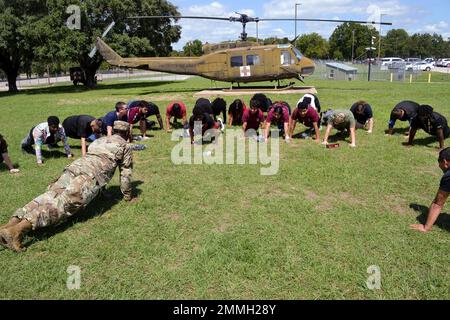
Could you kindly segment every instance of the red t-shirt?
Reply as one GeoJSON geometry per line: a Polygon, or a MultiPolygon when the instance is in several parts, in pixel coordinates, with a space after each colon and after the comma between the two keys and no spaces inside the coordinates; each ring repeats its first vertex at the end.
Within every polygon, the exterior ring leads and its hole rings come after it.
{"type": "Polygon", "coordinates": [[[140,121],[143,117],[143,114],[140,112],[139,107],[133,107],[128,110],[127,116],[129,124],[135,124],[140,121]]]}
{"type": "Polygon", "coordinates": [[[313,127],[313,123],[315,122],[319,123],[319,116],[317,112],[313,107],[309,106],[305,115],[302,117],[299,109],[295,108],[294,112],[292,114],[292,119],[301,123],[308,127],[313,127]]]}
{"type": "Polygon", "coordinates": [[[178,119],[181,119],[186,116],[187,110],[185,105],[181,102],[179,102],[175,101],[168,106],[166,110],[166,117],[170,118],[172,116],[178,119]],[[177,113],[173,112],[173,108],[174,104],[179,104],[180,106],[180,111],[177,113]]]}
{"type": "MultiPolygon", "coordinates": [[[[285,106],[283,104],[282,109],[282,115],[278,123],[282,123],[281,122],[285,123],[289,122],[289,109],[285,106]]],[[[275,120],[274,116],[274,112],[275,108],[273,106],[269,111],[267,118],[267,122],[271,123],[275,120]]]]}
{"type": "Polygon", "coordinates": [[[263,113],[259,108],[257,112],[253,114],[250,109],[246,109],[243,114],[242,123],[248,122],[247,123],[246,131],[247,130],[251,129],[258,130],[260,126],[260,123],[264,122],[264,115],[263,113]]]}

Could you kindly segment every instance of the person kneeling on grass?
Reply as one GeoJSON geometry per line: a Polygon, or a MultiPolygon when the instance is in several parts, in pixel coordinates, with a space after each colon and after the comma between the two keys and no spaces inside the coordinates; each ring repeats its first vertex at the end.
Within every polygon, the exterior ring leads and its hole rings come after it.
{"type": "Polygon", "coordinates": [[[9,157],[8,152],[8,147],[7,143],[4,139],[2,135],[0,133],[0,155],[1,153],[0,161],[0,165],[3,161],[7,165],[10,173],[16,173],[20,172],[19,169],[15,169],[12,162],[9,157]]]}
{"type": "Polygon", "coordinates": [[[374,122],[372,109],[371,106],[365,101],[361,100],[353,104],[350,110],[353,114],[356,120],[356,129],[362,129],[366,128],[368,129],[367,133],[372,133],[373,129],[373,126],[374,122]]]}
{"type": "Polygon", "coordinates": [[[131,175],[133,166],[131,145],[127,141],[130,130],[128,122],[116,121],[114,125],[114,136],[98,138],[90,145],[86,157],[80,158],[65,168],[59,179],[48,187],[47,191],[16,211],[8,223],[0,227],[0,245],[17,252],[24,251],[22,239],[29,231],[55,225],[74,215],[81,209],[85,207],[98,195],[100,191],[112,178],[117,167],[119,167],[120,175],[120,187],[126,201],[131,201],[132,197],[131,175]]]}
{"type": "Polygon", "coordinates": [[[86,156],[87,145],[86,143],[87,141],[91,142],[96,140],[101,133],[102,123],[101,119],[97,119],[91,116],[87,115],[79,115],[75,116],[71,116],[65,119],[62,125],[65,131],[67,137],[74,139],[80,139],[81,145],[82,157],[86,156]]]}
{"type": "Polygon", "coordinates": [[[170,132],[172,131],[170,125],[170,120],[173,116],[174,119],[173,122],[174,126],[177,125],[177,120],[180,119],[182,120],[182,125],[184,128],[187,124],[187,109],[184,103],[177,101],[179,102],[173,102],[167,107],[166,112],[166,132],[170,132]]]}
{"type": "Polygon", "coordinates": [[[429,134],[433,136],[436,136],[439,142],[439,148],[442,149],[444,148],[444,140],[449,137],[450,133],[450,128],[448,127],[447,120],[445,117],[438,113],[433,111],[432,107],[428,105],[421,105],[418,109],[418,115],[412,120],[411,125],[409,140],[406,146],[412,146],[415,135],[418,129],[422,129],[429,134]]]}
{"type": "Polygon", "coordinates": [[[251,100],[250,103],[250,108],[245,110],[242,118],[243,124],[243,130],[246,135],[248,130],[253,129],[256,134],[258,134],[258,129],[259,131],[260,126],[262,126],[264,122],[264,116],[263,112],[259,108],[260,102],[257,100],[251,100]]]}
{"type": "Polygon", "coordinates": [[[194,144],[194,139],[195,135],[201,135],[204,141],[209,141],[213,138],[216,139],[220,133],[219,129],[223,129],[223,125],[219,122],[214,121],[213,117],[208,113],[204,111],[209,109],[208,104],[210,105],[209,100],[200,97],[197,101],[193,109],[193,114],[189,120],[189,132],[191,144],[194,144]],[[207,132],[209,133],[213,132],[211,136],[205,135],[207,132]]]}
{"type": "Polygon", "coordinates": [[[242,118],[243,114],[247,107],[246,106],[244,102],[240,99],[235,99],[230,105],[228,111],[228,125],[231,126],[238,125],[238,126],[242,125],[242,118]]]}
{"type": "Polygon", "coordinates": [[[276,101],[269,110],[268,115],[266,121],[266,125],[264,137],[265,141],[268,141],[269,134],[271,123],[275,123],[278,127],[281,136],[284,136],[285,140],[287,143],[290,141],[289,130],[290,106],[286,102],[282,101],[276,101]]]}
{"type": "Polygon", "coordinates": [[[66,136],[65,131],[60,122],[59,118],[55,116],[49,116],[46,122],[41,123],[34,127],[30,130],[28,135],[22,140],[21,147],[23,152],[32,154],[35,153],[38,165],[42,165],[43,162],[41,149],[42,145],[46,145],[50,148],[57,147],[57,143],[60,141],[63,141],[67,157],[70,158],[72,157],[70,146],[68,145],[66,136]],[[33,144],[35,147],[33,151],[33,144]]]}
{"type": "Polygon", "coordinates": [[[409,123],[408,133],[404,134],[409,136],[410,129],[412,120],[416,117],[418,112],[419,104],[413,101],[402,101],[395,106],[391,112],[390,119],[388,123],[388,130],[387,135],[392,135],[394,126],[397,120],[404,121],[408,121],[409,123]]]}
{"type": "Polygon", "coordinates": [[[330,134],[332,127],[340,131],[350,131],[351,141],[350,147],[356,147],[356,137],[355,130],[356,122],[352,112],[348,110],[331,110],[326,112],[323,118],[327,125],[325,135],[322,144],[327,145],[328,143],[328,138],[330,134]]]}
{"type": "Polygon", "coordinates": [[[217,98],[213,100],[211,104],[213,112],[214,120],[216,121],[221,118],[218,118],[219,115],[222,114],[223,119],[221,119],[224,124],[228,123],[227,122],[227,116],[226,118],[227,110],[227,106],[226,102],[223,98],[217,97],[217,98]]]}
{"type": "Polygon", "coordinates": [[[431,230],[439,215],[450,193],[450,146],[440,151],[438,159],[439,167],[445,173],[441,179],[439,188],[437,193],[430,207],[428,212],[428,216],[425,224],[414,224],[410,225],[410,229],[417,230],[423,232],[427,232],[431,230]]]}
{"type": "Polygon", "coordinates": [[[299,103],[297,108],[293,112],[290,118],[290,125],[289,123],[290,131],[290,136],[293,136],[297,121],[303,124],[309,128],[302,136],[302,137],[306,138],[311,135],[314,130],[315,138],[315,142],[320,142],[319,128],[320,118],[318,113],[309,103],[306,99],[304,101],[299,103]]]}

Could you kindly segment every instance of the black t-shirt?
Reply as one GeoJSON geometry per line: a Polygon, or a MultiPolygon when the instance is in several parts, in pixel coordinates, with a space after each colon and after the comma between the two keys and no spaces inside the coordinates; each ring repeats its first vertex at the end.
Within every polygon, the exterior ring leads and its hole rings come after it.
{"type": "MultiPolygon", "coordinates": [[[[8,146],[2,135],[0,135],[0,155],[2,154],[7,153],[8,151],[8,146]]],[[[0,156],[0,160],[2,159],[4,159],[0,156]]]]}
{"type": "Polygon", "coordinates": [[[97,119],[93,117],[88,115],[80,115],[78,116],[73,116],[69,117],[64,120],[62,125],[64,128],[66,135],[67,136],[74,139],[86,138],[93,134],[92,129],[90,125],[93,120],[97,119]]]}
{"type": "Polygon", "coordinates": [[[411,124],[411,128],[416,129],[422,129],[429,134],[436,136],[438,129],[443,129],[444,136],[445,138],[449,136],[450,132],[447,122],[446,118],[437,112],[433,112],[432,117],[429,119],[424,120],[417,116],[412,120],[411,124]]]}
{"type": "Polygon", "coordinates": [[[216,116],[220,115],[220,113],[223,113],[225,116],[226,110],[226,105],[214,104],[212,106],[213,114],[216,116]]]}
{"type": "MultiPolygon", "coordinates": [[[[204,113],[204,116],[202,122],[202,131],[204,131],[213,128],[215,123],[214,119],[207,113],[204,113]]],[[[195,120],[194,116],[191,116],[189,120],[189,125],[191,129],[194,129],[195,121],[195,120]]]]}
{"type": "Polygon", "coordinates": [[[148,103],[148,111],[144,118],[146,118],[153,115],[160,115],[160,112],[158,106],[153,103],[149,102],[148,103]]]}
{"type": "Polygon", "coordinates": [[[447,170],[444,174],[442,178],[441,179],[439,189],[445,192],[450,192],[450,170],[447,170]]]}
{"type": "MultiPolygon", "coordinates": [[[[392,111],[398,110],[402,110],[405,112],[402,118],[398,119],[398,120],[402,121],[406,121],[416,117],[418,110],[419,104],[413,101],[402,101],[396,105],[392,111]]],[[[396,120],[391,111],[390,121],[391,120],[396,120]]]]}
{"type": "Polygon", "coordinates": [[[360,114],[356,112],[358,105],[356,102],[355,104],[353,104],[350,110],[353,114],[357,122],[362,123],[360,124],[365,124],[369,119],[373,117],[373,113],[370,105],[368,104],[364,104],[364,109],[362,114],[360,114]]]}

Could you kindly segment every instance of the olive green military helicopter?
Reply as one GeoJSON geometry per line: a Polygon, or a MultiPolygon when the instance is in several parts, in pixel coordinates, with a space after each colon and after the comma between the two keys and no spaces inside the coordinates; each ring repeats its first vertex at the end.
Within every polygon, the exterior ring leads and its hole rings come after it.
{"type": "Polygon", "coordinates": [[[227,18],[203,16],[142,16],[130,17],[130,19],[159,19],[163,18],[182,19],[199,19],[218,20],[234,22],[241,22],[243,29],[239,41],[227,42],[213,45],[207,44],[203,46],[204,55],[197,57],[143,57],[123,58],[107,45],[101,38],[97,38],[96,47],[105,60],[112,66],[132,68],[178,74],[200,76],[211,80],[235,83],[245,83],[267,81],[278,81],[286,79],[297,79],[303,82],[304,77],[311,75],[315,69],[315,63],[300,52],[293,44],[296,38],[290,44],[262,45],[257,42],[247,42],[246,24],[250,22],[271,21],[305,21],[328,22],[351,22],[365,24],[377,24],[392,25],[392,23],[343,20],[309,19],[268,19],[252,18],[245,14],[236,13],[240,16],[227,18]]]}

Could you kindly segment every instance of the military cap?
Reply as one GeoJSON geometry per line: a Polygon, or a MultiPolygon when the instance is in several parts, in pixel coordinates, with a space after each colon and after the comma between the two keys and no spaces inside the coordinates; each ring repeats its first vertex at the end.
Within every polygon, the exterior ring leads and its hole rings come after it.
{"type": "Polygon", "coordinates": [[[114,124],[113,129],[119,131],[128,131],[130,130],[130,126],[127,122],[123,121],[114,121],[114,124]]]}

